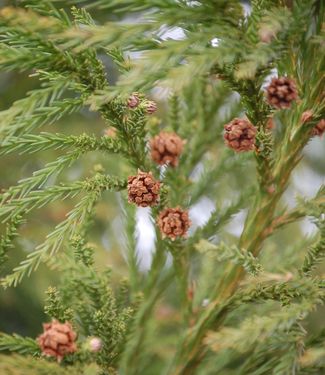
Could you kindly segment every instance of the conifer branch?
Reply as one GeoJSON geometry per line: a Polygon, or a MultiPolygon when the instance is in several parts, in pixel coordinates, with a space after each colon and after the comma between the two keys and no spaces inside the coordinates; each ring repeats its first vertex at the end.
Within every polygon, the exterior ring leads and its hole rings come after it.
{"type": "Polygon", "coordinates": [[[304,260],[304,262],[301,271],[305,276],[309,276],[310,277],[312,272],[316,267],[325,257],[325,222],[324,220],[320,220],[318,224],[318,226],[320,230],[320,237],[318,241],[309,249],[304,260]]]}
{"type": "Polygon", "coordinates": [[[238,290],[232,299],[229,308],[235,308],[240,307],[241,303],[261,303],[266,300],[272,300],[280,302],[283,306],[287,306],[293,303],[297,303],[301,299],[306,300],[310,297],[316,302],[323,300],[325,296],[322,284],[318,279],[314,280],[303,278],[299,279],[287,280],[281,282],[275,281],[258,282],[256,285],[246,286],[238,290]]]}
{"type": "Polygon", "coordinates": [[[7,110],[1,111],[1,125],[4,126],[8,120],[9,120],[20,114],[27,114],[32,111],[39,107],[43,107],[46,103],[50,103],[54,101],[61,96],[63,91],[69,87],[69,83],[66,79],[56,80],[57,81],[46,84],[43,84],[43,87],[31,91],[27,93],[25,98],[15,101],[11,107],[7,110]]]}
{"type": "Polygon", "coordinates": [[[56,133],[50,133],[42,132],[39,134],[28,134],[17,137],[12,137],[2,144],[0,150],[0,154],[7,154],[15,152],[19,152],[19,154],[29,153],[33,153],[46,150],[52,148],[56,150],[64,150],[70,147],[74,147],[83,152],[95,151],[120,152],[118,140],[117,142],[114,138],[105,137],[98,138],[84,134],[77,136],[68,135],[56,133]]]}
{"type": "Polygon", "coordinates": [[[298,200],[298,204],[297,207],[278,216],[274,217],[269,227],[265,232],[265,236],[269,236],[275,231],[289,224],[297,221],[307,216],[318,216],[322,211],[324,206],[325,200],[324,193],[324,189],[322,186],[319,191],[314,198],[308,201],[298,200]]]}
{"type": "Polygon", "coordinates": [[[37,171],[33,173],[33,176],[21,180],[17,186],[13,186],[8,189],[2,196],[2,204],[8,200],[17,197],[22,198],[36,188],[41,188],[47,181],[51,176],[58,174],[68,167],[76,160],[82,155],[82,151],[77,150],[68,153],[63,156],[59,157],[56,161],[48,163],[44,168],[37,171]]]}
{"type": "Polygon", "coordinates": [[[39,354],[39,348],[35,340],[28,338],[24,338],[16,334],[12,335],[8,335],[1,333],[0,336],[0,351],[4,351],[7,350],[21,354],[27,354],[32,355],[39,354]]]}
{"type": "Polygon", "coordinates": [[[258,345],[259,342],[263,343],[266,339],[278,334],[280,332],[286,333],[295,325],[297,321],[302,320],[304,315],[310,310],[312,309],[312,305],[305,300],[302,304],[296,305],[294,304],[272,317],[258,317],[256,315],[246,319],[241,325],[241,327],[233,328],[224,327],[216,333],[212,333],[208,334],[206,341],[214,351],[218,352],[223,349],[228,348],[234,348],[239,351],[244,352],[249,351],[252,345],[258,345]]]}
{"type": "Polygon", "coordinates": [[[252,254],[248,252],[243,249],[239,249],[235,246],[230,247],[223,243],[218,244],[220,245],[215,245],[205,240],[202,240],[195,246],[198,251],[208,255],[212,257],[216,257],[219,261],[230,260],[234,263],[243,266],[246,271],[254,276],[258,275],[262,271],[262,267],[257,260],[252,254]]]}
{"type": "Polygon", "coordinates": [[[5,263],[8,258],[7,253],[12,247],[13,249],[13,243],[14,239],[18,237],[18,227],[24,222],[21,216],[19,215],[15,215],[17,216],[13,216],[9,223],[7,223],[5,232],[0,238],[0,267],[5,263]]]}
{"type": "Polygon", "coordinates": [[[44,312],[52,319],[56,319],[64,323],[66,321],[71,321],[73,317],[73,311],[71,308],[67,308],[63,303],[62,298],[58,290],[54,287],[49,287],[46,292],[47,295],[46,304],[44,308],[44,312]]]}
{"type": "MultiPolygon", "coordinates": [[[[129,277],[130,283],[133,293],[138,292],[141,280],[141,276],[139,270],[139,261],[137,251],[137,246],[136,239],[137,241],[136,224],[136,210],[131,206],[124,204],[123,207],[123,218],[125,221],[125,231],[126,251],[126,255],[129,271],[129,277]]],[[[121,203],[121,205],[125,202],[121,203]]]]}
{"type": "MultiPolygon", "coordinates": [[[[295,133],[295,138],[282,143],[285,150],[285,157],[280,156],[274,164],[274,170],[273,174],[276,185],[276,191],[271,193],[269,197],[263,193],[263,188],[260,196],[257,197],[254,207],[250,212],[246,220],[245,227],[238,246],[245,248],[255,256],[259,253],[263,240],[261,235],[268,226],[273,216],[275,208],[281,196],[287,185],[291,172],[300,160],[300,152],[305,145],[309,138],[308,129],[299,128],[301,129],[295,133]]],[[[196,325],[195,329],[190,330],[187,337],[184,338],[183,345],[179,350],[175,357],[174,367],[169,372],[175,374],[180,374],[185,372],[192,373],[201,359],[199,354],[201,349],[200,343],[204,335],[205,330],[213,323],[219,314],[222,321],[222,309],[215,309],[225,299],[232,295],[237,288],[239,281],[243,276],[243,270],[237,267],[230,267],[226,270],[224,279],[216,286],[214,294],[217,296],[215,302],[211,304],[211,309],[203,315],[196,325]]]]}
{"type": "Polygon", "coordinates": [[[69,366],[66,368],[59,365],[55,363],[40,359],[36,359],[30,356],[14,355],[10,356],[6,355],[0,355],[0,370],[4,373],[11,373],[15,375],[75,375],[80,374],[80,369],[69,366]]]}
{"type": "Polygon", "coordinates": [[[1,282],[4,287],[14,286],[44,263],[60,272],[62,278],[59,286],[49,289],[45,310],[49,317],[58,321],[45,325],[42,337],[51,336],[55,345],[48,351],[43,341],[0,334],[0,349],[38,357],[45,353],[62,362],[59,366],[49,359],[1,355],[0,372],[44,374],[89,373],[137,375],[162,372],[172,375],[193,375],[197,373],[253,374],[321,373],[324,335],[322,331],[313,337],[306,322],[312,312],[325,302],[325,283],[321,276],[312,276],[324,257],[324,187],[311,199],[298,198],[295,208],[288,210],[283,200],[292,172],[303,157],[303,149],[312,137],[323,133],[324,110],[322,37],[325,8],[319,0],[251,0],[249,15],[238,0],[223,1],[129,0],[66,1],[73,6],[71,10],[59,9],[57,0],[21,0],[16,7],[0,8],[0,70],[8,72],[32,73],[40,85],[0,114],[1,156],[20,155],[38,157],[37,153],[56,152],[55,159],[1,193],[0,217],[5,224],[0,241],[0,264],[6,260],[25,215],[57,201],[78,200],[75,206],[35,249],[1,282]],[[123,214],[124,244],[119,236],[122,229],[114,225],[109,228],[111,250],[108,255],[112,269],[100,264],[92,240],[102,235],[102,223],[94,229],[96,205],[105,191],[119,192],[127,188],[127,196],[118,197],[123,214]],[[138,253],[136,205],[151,206],[150,217],[156,228],[154,250],[148,273],[141,270],[138,253]],[[106,158],[104,167],[116,169],[119,177],[105,176],[103,166],[95,167],[96,175],[62,184],[61,175],[76,161],[93,151],[117,155],[111,160],[106,158]],[[41,131],[43,126],[53,125],[85,107],[100,115],[98,127],[90,133],[75,135],[41,131]],[[295,246],[286,246],[291,235],[270,236],[305,217],[310,217],[319,229],[315,242],[297,239],[295,246]],[[245,210],[244,228],[239,236],[226,225],[241,210],[245,210]],[[64,327],[70,353],[62,353],[53,331],[64,327]],[[158,105],[145,97],[148,92],[160,97],[158,115],[150,117],[158,105]],[[102,137],[93,135],[104,122],[110,127],[102,137]],[[203,224],[200,211],[206,202],[210,215],[203,224]],[[116,265],[123,278],[117,282],[116,265]],[[276,70],[278,77],[266,83],[276,70]],[[142,57],[132,59],[133,51],[142,57]],[[113,64],[117,69],[106,72],[113,64]]]}
{"type": "Polygon", "coordinates": [[[56,226],[55,230],[48,235],[45,241],[41,245],[37,246],[36,250],[28,255],[26,260],[22,261],[18,267],[14,268],[13,273],[2,280],[2,286],[7,287],[13,285],[17,285],[25,275],[31,276],[30,275],[33,270],[37,269],[41,262],[45,262],[55,255],[63,244],[65,239],[73,237],[77,232],[79,226],[83,224],[87,217],[92,211],[103,190],[120,190],[125,188],[125,181],[120,181],[111,177],[99,174],[97,174],[92,178],[87,180],[84,188],[87,193],[74,208],[74,209],[69,212],[66,219],[56,226]]]}
{"type": "Polygon", "coordinates": [[[64,116],[79,111],[83,103],[83,100],[79,98],[75,99],[65,99],[61,101],[52,102],[50,106],[45,106],[38,108],[31,114],[21,115],[17,118],[13,120],[7,130],[4,129],[4,135],[7,137],[22,133],[26,133],[31,131],[46,124],[51,124],[57,121],[64,116]]]}

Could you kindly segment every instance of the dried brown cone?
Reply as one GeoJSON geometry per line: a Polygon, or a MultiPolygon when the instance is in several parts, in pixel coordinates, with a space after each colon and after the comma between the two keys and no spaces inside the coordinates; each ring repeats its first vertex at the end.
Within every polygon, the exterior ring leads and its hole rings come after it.
{"type": "Polygon", "coordinates": [[[135,204],[140,207],[144,207],[153,206],[157,204],[159,200],[160,186],[160,182],[154,179],[151,172],[147,173],[139,170],[137,176],[128,176],[128,187],[127,185],[128,193],[128,201],[135,204]]]}
{"type": "Polygon", "coordinates": [[[56,357],[58,361],[61,361],[66,354],[72,353],[76,352],[77,349],[75,341],[78,335],[73,331],[71,324],[69,322],[61,323],[54,319],[51,323],[47,323],[43,324],[44,333],[37,338],[37,342],[40,347],[43,355],[49,356],[56,357]]]}
{"type": "Polygon", "coordinates": [[[181,155],[185,141],[180,138],[176,133],[166,132],[161,132],[150,140],[151,156],[156,163],[160,165],[168,164],[175,168],[178,164],[179,160],[179,156],[181,155]]]}
{"type": "Polygon", "coordinates": [[[224,139],[227,146],[231,148],[236,152],[249,151],[255,149],[255,139],[257,130],[249,121],[245,119],[236,118],[224,126],[224,139]]]}
{"type": "Polygon", "coordinates": [[[163,238],[168,237],[173,240],[180,237],[185,237],[190,226],[191,222],[189,218],[189,214],[187,210],[183,210],[179,207],[174,208],[167,208],[160,212],[157,220],[157,224],[162,234],[163,238]]]}
{"type": "Polygon", "coordinates": [[[270,84],[267,88],[266,93],[267,99],[269,104],[274,107],[279,109],[288,108],[290,107],[293,101],[297,100],[298,96],[297,90],[295,82],[291,79],[286,77],[282,77],[278,78],[273,78],[270,84]]]}
{"type": "Polygon", "coordinates": [[[312,130],[312,136],[318,136],[320,137],[324,134],[325,130],[325,119],[321,119],[317,124],[312,130]]]}

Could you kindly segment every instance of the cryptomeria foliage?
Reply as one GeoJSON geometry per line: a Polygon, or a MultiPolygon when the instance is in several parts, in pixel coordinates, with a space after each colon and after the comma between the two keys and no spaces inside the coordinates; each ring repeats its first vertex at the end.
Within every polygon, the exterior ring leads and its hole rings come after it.
{"type": "MultiPolygon", "coordinates": [[[[77,1],[22,0],[13,6],[0,8],[0,68],[2,72],[18,71],[38,80],[38,86],[0,113],[1,156],[22,155],[27,159],[50,150],[56,158],[1,192],[0,215],[3,225],[0,247],[0,266],[5,265],[17,240],[26,234],[21,227],[33,224],[33,219],[43,207],[65,200],[76,205],[11,272],[2,275],[1,283],[4,289],[28,282],[28,276],[43,264],[60,274],[60,286],[48,288],[45,311],[49,319],[71,323],[78,336],[76,349],[57,363],[53,357],[44,357],[44,350],[36,339],[6,334],[0,334],[0,374],[166,374],[170,375],[191,374],[321,374],[325,372],[325,330],[310,335],[307,323],[311,313],[320,308],[324,301],[325,282],[318,267],[325,256],[325,189],[322,185],[313,199],[298,198],[295,207],[287,208],[283,196],[289,190],[292,172],[302,159],[304,148],[313,137],[320,133],[325,110],[324,93],[324,3],[320,0],[273,0],[251,1],[249,15],[238,0],[177,1],[173,0],[117,0],[77,1]],[[95,255],[99,248],[89,242],[96,222],[96,208],[106,191],[111,191],[120,208],[125,239],[114,233],[128,270],[126,279],[117,269],[96,264],[95,255]],[[128,183],[141,170],[160,183],[159,202],[150,209],[136,208],[127,195],[128,183]],[[103,125],[103,133],[95,134],[90,120],[86,133],[75,134],[51,132],[51,126],[86,110],[98,113],[103,125]],[[137,221],[144,209],[155,227],[154,250],[149,270],[144,273],[140,263],[137,221]],[[167,156],[175,159],[168,165],[156,165],[150,154],[149,140],[162,130],[176,133],[183,141],[167,156]],[[265,89],[272,75],[289,79],[297,91],[286,109],[266,101],[265,89]],[[277,239],[280,231],[306,216],[317,226],[317,235],[298,244],[291,238],[294,251],[277,239]],[[87,170],[80,179],[66,181],[63,174],[77,163],[90,157],[94,152],[102,162],[87,170]],[[187,210],[202,206],[205,198],[214,206],[206,221],[188,230],[187,210]],[[175,206],[183,214],[178,235],[170,234],[164,220],[175,206]],[[229,223],[238,212],[246,212],[245,224],[238,238],[227,231],[229,223]],[[253,128],[254,136],[246,143],[231,138],[238,125],[230,121],[240,116],[244,133],[253,128]],[[104,162],[114,155],[122,166],[113,174],[104,162]],[[115,84],[107,62],[120,74],[115,84]],[[158,97],[158,115],[154,114],[156,107],[149,95],[158,97]],[[222,133],[225,123],[229,132],[224,145],[222,133]],[[165,302],[173,312],[161,309],[165,302]],[[176,30],[179,38],[168,38],[176,30]]],[[[137,197],[146,207],[156,197],[151,184],[147,195],[140,191],[137,197]]]]}

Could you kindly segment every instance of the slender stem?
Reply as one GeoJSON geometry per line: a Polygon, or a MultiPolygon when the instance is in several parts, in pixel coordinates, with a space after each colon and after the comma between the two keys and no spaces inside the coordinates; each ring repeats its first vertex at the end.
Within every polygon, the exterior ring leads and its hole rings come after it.
{"type": "Polygon", "coordinates": [[[157,244],[154,256],[144,289],[144,301],[136,315],[133,325],[130,340],[127,348],[123,356],[121,368],[122,374],[135,375],[139,373],[140,369],[139,363],[141,362],[139,358],[142,352],[142,347],[144,344],[148,328],[148,323],[152,317],[152,313],[157,301],[173,279],[174,277],[174,270],[169,270],[161,279],[161,273],[166,261],[166,255],[163,243],[159,237],[157,237],[157,244]]]}
{"type": "Polygon", "coordinates": [[[182,246],[178,246],[172,250],[174,250],[173,255],[175,272],[178,278],[179,284],[179,290],[180,288],[179,294],[181,299],[181,303],[183,316],[183,322],[188,325],[191,314],[191,300],[189,297],[189,286],[188,282],[189,282],[188,278],[189,272],[189,258],[187,249],[182,246]],[[176,255],[175,252],[180,252],[176,255]]]}
{"type": "Polygon", "coordinates": [[[140,359],[143,352],[142,348],[146,339],[148,328],[148,323],[152,315],[152,311],[161,295],[165,290],[173,279],[174,277],[174,272],[170,269],[160,282],[159,285],[155,285],[152,289],[152,293],[146,299],[137,314],[132,331],[133,336],[129,342],[125,352],[121,367],[121,373],[127,375],[135,375],[141,373],[141,368],[138,364],[142,363],[140,359]]]}

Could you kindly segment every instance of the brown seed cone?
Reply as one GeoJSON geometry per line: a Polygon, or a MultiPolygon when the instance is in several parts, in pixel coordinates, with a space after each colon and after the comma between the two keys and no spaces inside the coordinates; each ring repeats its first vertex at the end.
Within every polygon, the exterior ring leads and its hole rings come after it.
{"type": "Polygon", "coordinates": [[[159,165],[169,164],[173,167],[177,167],[179,160],[179,156],[181,155],[185,141],[180,138],[176,133],[161,132],[150,140],[151,154],[152,159],[159,165]]]}
{"type": "Polygon", "coordinates": [[[188,211],[184,211],[179,207],[174,208],[167,208],[162,211],[159,215],[157,220],[157,224],[162,234],[163,238],[168,237],[174,240],[179,237],[185,237],[189,228],[191,224],[188,211]]]}
{"type": "Polygon", "coordinates": [[[224,126],[225,131],[224,134],[224,139],[227,146],[231,148],[236,152],[249,151],[254,149],[255,145],[255,139],[257,130],[249,121],[245,119],[236,118],[224,126]]]}
{"type": "Polygon", "coordinates": [[[61,323],[54,319],[51,323],[47,323],[43,324],[44,333],[37,338],[37,342],[39,345],[43,354],[47,356],[51,356],[56,357],[58,361],[61,361],[66,354],[72,353],[76,352],[77,348],[75,342],[77,335],[73,330],[71,325],[69,322],[61,323]]]}
{"type": "Polygon", "coordinates": [[[268,103],[272,106],[279,109],[288,108],[290,107],[293,101],[297,100],[298,96],[296,85],[293,80],[286,77],[282,77],[278,78],[273,78],[270,84],[267,88],[266,93],[268,103]]]}
{"type": "Polygon", "coordinates": [[[321,137],[324,134],[325,130],[325,119],[321,119],[317,124],[312,130],[312,136],[317,136],[321,137]]]}
{"type": "Polygon", "coordinates": [[[133,93],[132,93],[128,99],[127,103],[128,107],[128,108],[133,109],[137,107],[140,103],[139,93],[135,92],[133,93]]]}
{"type": "Polygon", "coordinates": [[[153,206],[157,204],[159,200],[160,182],[154,179],[151,172],[147,173],[139,170],[137,176],[128,176],[128,201],[131,203],[135,203],[137,206],[142,207],[153,206]]]}

